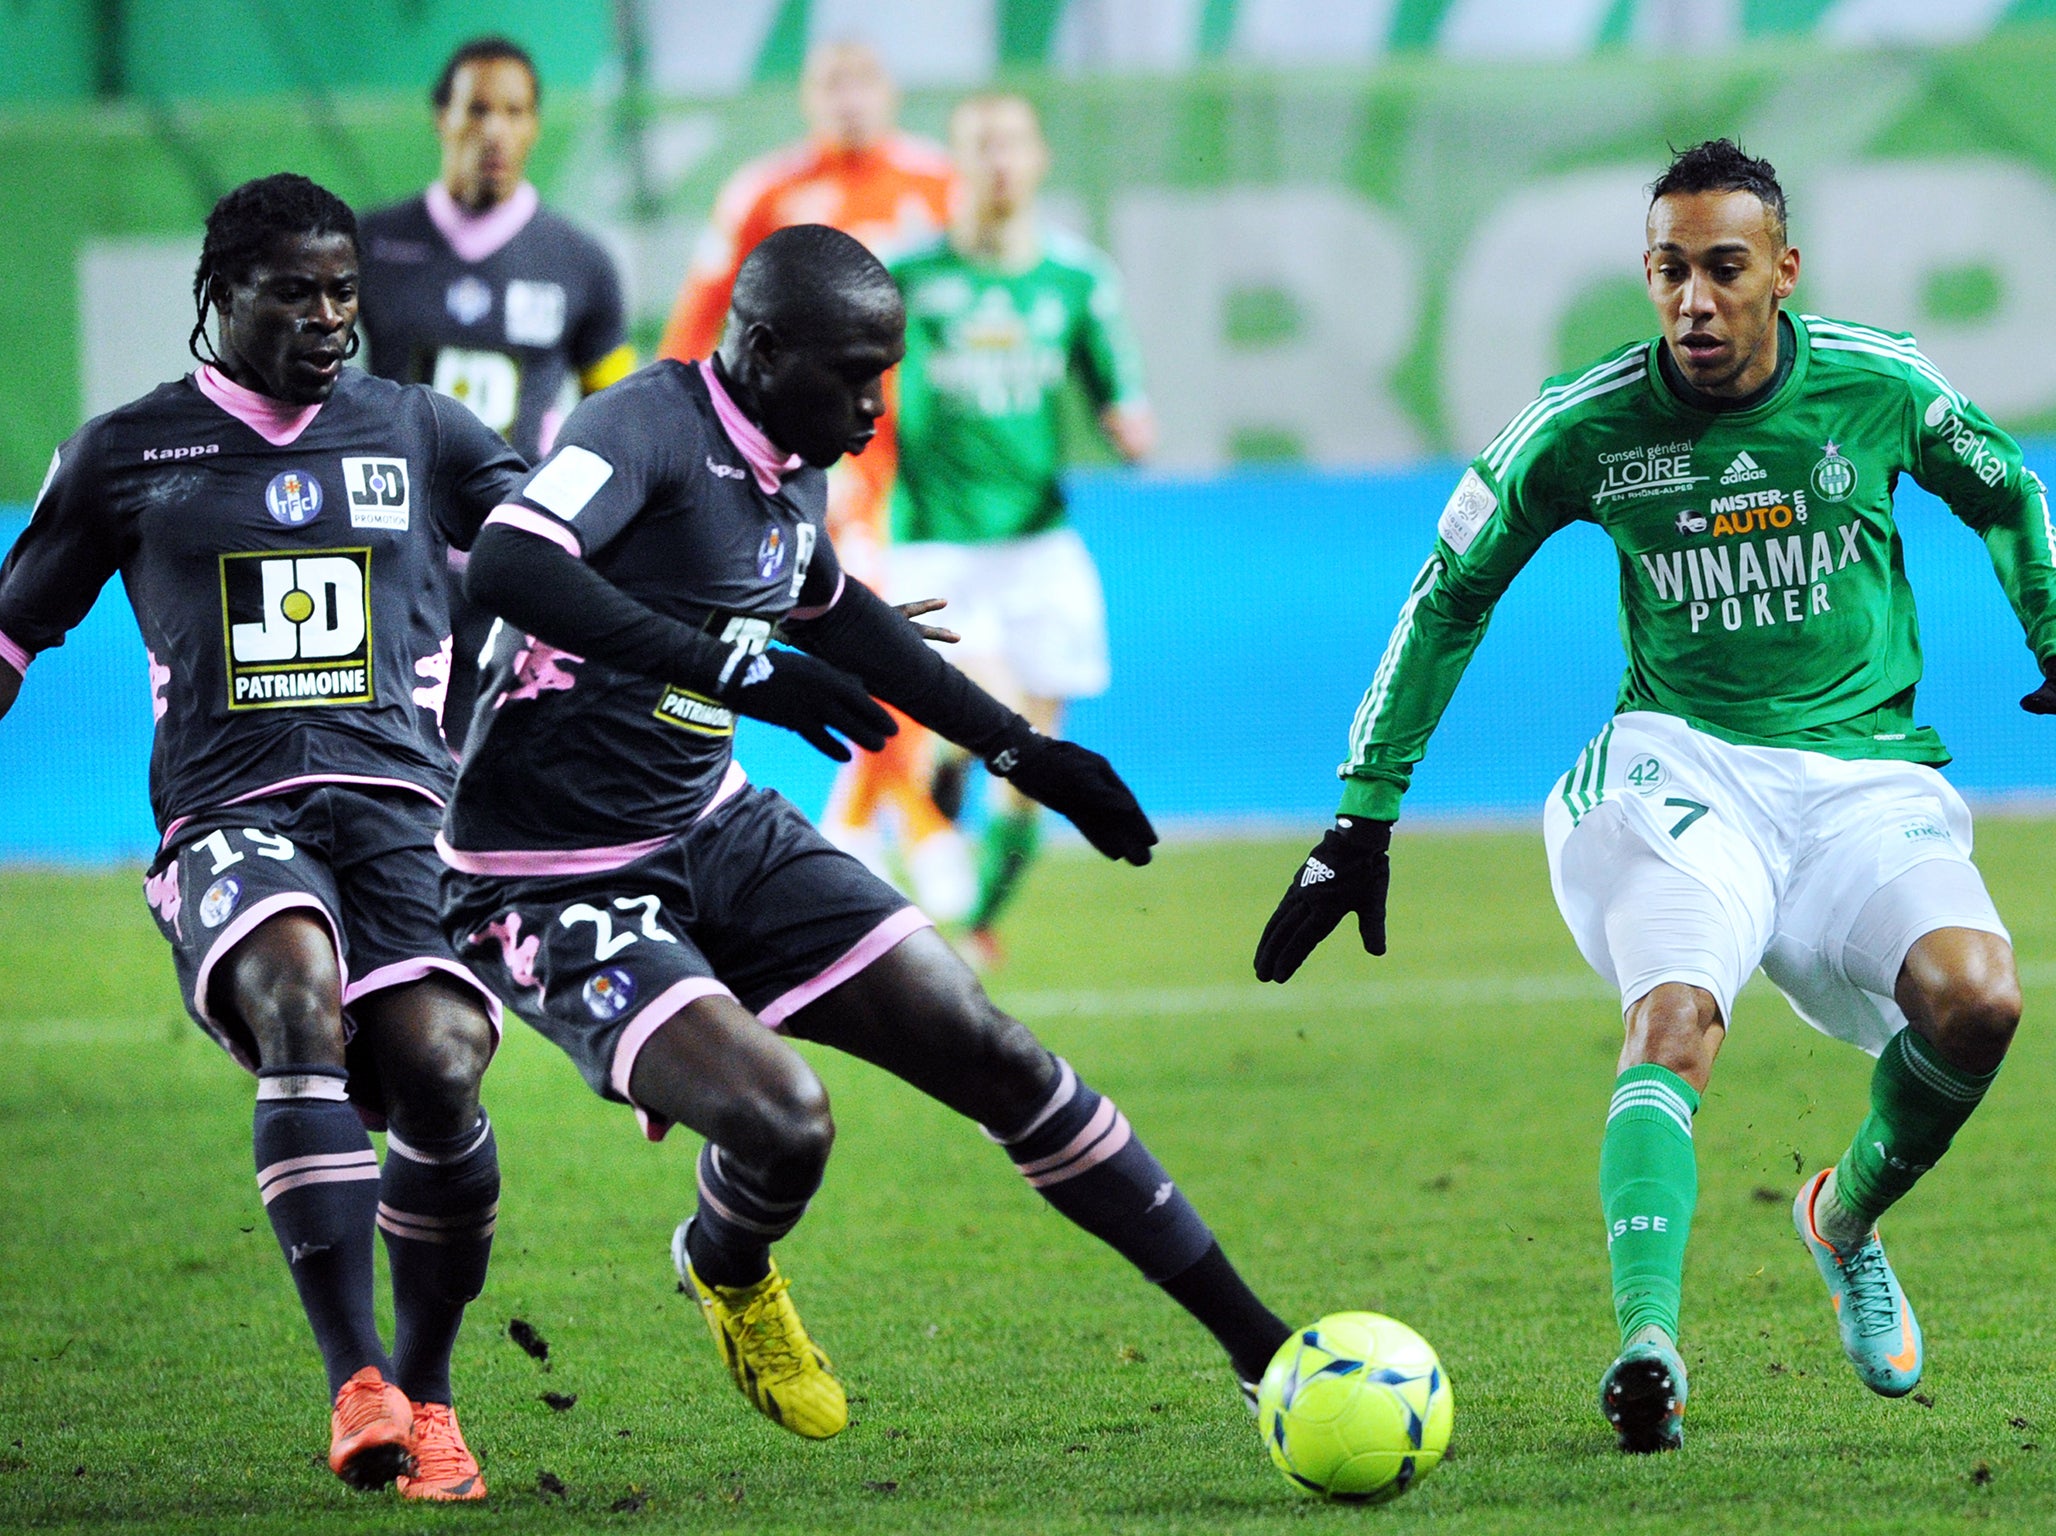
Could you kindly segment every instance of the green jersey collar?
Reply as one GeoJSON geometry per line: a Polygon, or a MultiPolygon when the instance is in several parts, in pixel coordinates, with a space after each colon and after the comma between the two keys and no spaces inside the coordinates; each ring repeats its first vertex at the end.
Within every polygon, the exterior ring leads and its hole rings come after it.
{"type": "Polygon", "coordinates": [[[1790,345],[1792,363],[1784,379],[1764,399],[1744,409],[1715,411],[1701,408],[1682,398],[1666,376],[1660,359],[1664,343],[1661,335],[1649,342],[1646,354],[1646,371],[1651,392],[1661,409],[1677,418],[1703,425],[1718,421],[1731,424],[1752,424],[1776,413],[1801,390],[1810,360],[1811,345],[1806,328],[1793,322],[1782,309],[1778,317],[1781,346],[1790,345]]]}

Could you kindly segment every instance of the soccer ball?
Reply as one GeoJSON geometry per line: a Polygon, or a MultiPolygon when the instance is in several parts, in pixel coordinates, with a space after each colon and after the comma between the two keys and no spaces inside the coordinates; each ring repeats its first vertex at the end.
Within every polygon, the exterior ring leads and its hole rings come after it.
{"type": "Polygon", "coordinates": [[[1394,1499],[1439,1463],[1448,1444],[1453,1424],[1453,1394],[1433,1348],[1417,1332],[1387,1316],[1366,1312],[1340,1312],[1295,1331],[1274,1356],[1259,1387],[1258,1408],[1261,1433],[1272,1460],[1287,1479],[1307,1490],[1337,1501],[1373,1503],[1394,1499]]]}

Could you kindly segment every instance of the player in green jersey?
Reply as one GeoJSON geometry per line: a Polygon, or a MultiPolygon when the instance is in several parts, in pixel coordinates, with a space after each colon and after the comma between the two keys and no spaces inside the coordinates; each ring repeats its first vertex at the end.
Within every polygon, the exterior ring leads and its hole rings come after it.
{"type": "MultiPolygon", "coordinates": [[[[1544,811],[1552,887],[1584,956],[1621,993],[1626,1039],[1600,1153],[1601,1190],[1622,1351],[1601,1380],[1601,1407],[1630,1452],[1677,1446],[1687,1382],[1676,1344],[1683,1258],[1697,1191],[1691,1126],[1742,984],[1759,963],[1809,1024],[1877,1055],[1870,1112],[1837,1165],[1805,1181],[1793,1217],[1833,1299],[1844,1349],[1864,1383],[1887,1397],[1909,1393],[1922,1373],[1922,1334],[1876,1236],[1875,1221],[1942,1155],[1992,1082],[2019,1020],[2020,994],[2010,943],[1972,863],[1969,813],[1936,769],[1948,754],[1912,713],[1921,652],[1890,495],[1901,473],[1937,494],[1980,536],[2046,678],[2056,676],[2056,562],[2044,490],[2011,439],[1955,391],[1906,336],[1783,310],[1800,274],[1773,168],[1723,139],[1682,152],[1652,189],[1644,270],[1663,334],[1554,381],[1474,460],[1453,494],[1353,725],[1340,815],[1299,871],[1258,945],[1257,976],[1283,982],[1346,912],[1356,912],[1367,951],[1383,954],[1388,839],[1410,776],[1502,592],[1546,537],[1573,521],[1597,522],[1616,544],[1628,665],[1614,716],[1556,786],[1544,811]]],[[[2056,685],[2046,681],[2022,706],[2056,713],[2056,685]]]]}
{"type": "MultiPolygon", "coordinates": [[[[952,626],[963,638],[953,659],[1047,734],[1059,731],[1066,700],[1103,693],[1108,683],[1103,596],[1095,567],[1065,515],[1060,406],[1070,380],[1082,385],[1113,448],[1129,462],[1147,455],[1155,435],[1115,273],[1107,258],[1081,241],[1044,226],[1036,200],[1050,161],[1034,110],[1017,95],[982,95],[961,102],[951,118],[951,145],[960,175],[960,199],[947,236],[890,264],[907,300],[907,352],[898,374],[899,477],[893,493],[890,568],[895,589],[949,599],[952,626]]],[[[974,958],[996,959],[993,926],[1035,851],[1037,807],[998,780],[968,932],[974,958]]]]}

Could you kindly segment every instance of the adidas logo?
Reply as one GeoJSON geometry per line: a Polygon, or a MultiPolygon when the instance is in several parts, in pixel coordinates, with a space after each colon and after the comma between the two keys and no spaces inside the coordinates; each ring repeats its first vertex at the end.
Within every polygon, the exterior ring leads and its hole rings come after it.
{"type": "Polygon", "coordinates": [[[1733,459],[1721,476],[1720,485],[1727,486],[1768,478],[1767,471],[1763,470],[1747,451],[1742,451],[1733,459]]]}
{"type": "Polygon", "coordinates": [[[1335,878],[1335,872],[1316,858],[1308,857],[1298,884],[1302,888],[1335,878]]]}

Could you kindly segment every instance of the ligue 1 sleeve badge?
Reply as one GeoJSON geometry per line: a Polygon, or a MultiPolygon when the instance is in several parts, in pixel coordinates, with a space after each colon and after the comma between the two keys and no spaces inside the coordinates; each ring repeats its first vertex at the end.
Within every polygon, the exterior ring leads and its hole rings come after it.
{"type": "Polygon", "coordinates": [[[1824,455],[1812,469],[1810,479],[1814,491],[1825,500],[1838,503],[1846,500],[1855,488],[1858,480],[1858,471],[1852,462],[1842,455],[1838,445],[1831,439],[1823,443],[1824,455]]]}
{"type": "Polygon", "coordinates": [[[296,527],[306,524],[319,514],[323,503],[323,496],[319,479],[305,470],[292,469],[280,472],[269,481],[264,494],[267,509],[272,518],[282,525],[296,527]]]}

